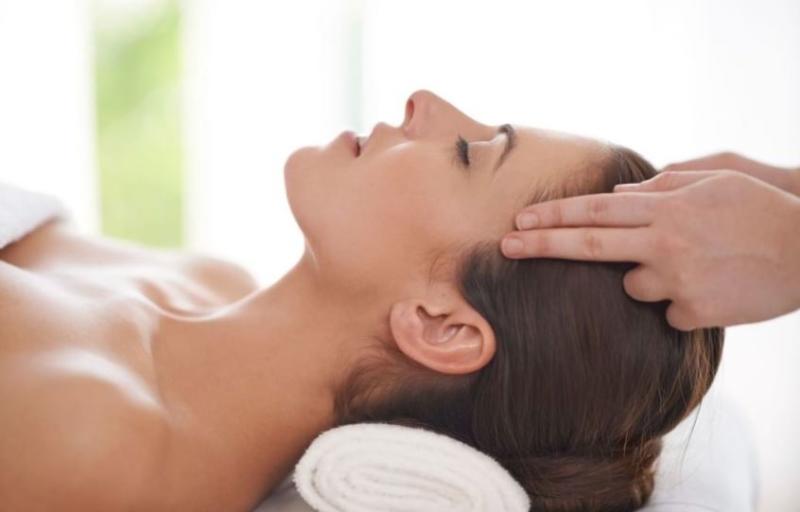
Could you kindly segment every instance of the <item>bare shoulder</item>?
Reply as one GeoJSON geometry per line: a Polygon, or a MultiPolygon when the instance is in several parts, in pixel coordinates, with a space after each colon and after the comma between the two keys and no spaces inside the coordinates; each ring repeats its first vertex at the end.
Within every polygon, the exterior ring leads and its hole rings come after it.
{"type": "Polygon", "coordinates": [[[23,267],[28,267],[35,264],[48,253],[53,253],[52,249],[58,246],[68,233],[73,231],[72,225],[66,219],[58,218],[44,222],[21,238],[0,249],[0,259],[16,266],[23,267]]]}
{"type": "Polygon", "coordinates": [[[59,219],[44,224],[19,241],[0,250],[0,259],[22,268],[41,269],[60,267],[67,265],[71,268],[91,268],[99,264],[107,267],[132,265],[172,270],[192,280],[217,290],[224,295],[241,296],[257,288],[257,283],[253,276],[239,264],[216,257],[188,250],[153,247],[126,240],[99,235],[88,235],[80,232],[76,227],[65,220],[59,219]]]}
{"type": "Polygon", "coordinates": [[[105,236],[84,233],[68,220],[59,218],[44,223],[19,240],[0,250],[0,258],[16,266],[34,270],[66,265],[73,266],[141,262],[147,259],[167,261],[167,256],[161,256],[161,251],[129,241],[105,236]]]}
{"type": "Polygon", "coordinates": [[[156,406],[135,403],[113,385],[78,379],[65,379],[57,383],[57,393],[52,387],[39,384],[23,385],[21,390],[9,394],[5,381],[0,390],[3,396],[0,430],[0,495],[7,510],[57,510],[67,511],[103,510],[107,511],[157,509],[148,505],[157,503],[155,480],[162,469],[169,441],[168,421],[156,406]]]}

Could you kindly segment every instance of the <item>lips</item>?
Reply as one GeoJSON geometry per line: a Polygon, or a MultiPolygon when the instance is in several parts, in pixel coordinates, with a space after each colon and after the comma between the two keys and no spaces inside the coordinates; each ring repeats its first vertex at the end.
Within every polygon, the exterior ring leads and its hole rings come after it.
{"type": "Polygon", "coordinates": [[[360,152],[359,144],[355,133],[349,130],[341,133],[337,138],[336,142],[339,143],[345,144],[354,156],[358,156],[360,152]]]}
{"type": "Polygon", "coordinates": [[[366,144],[368,140],[368,137],[361,136],[357,136],[354,132],[348,130],[342,133],[339,137],[348,146],[355,157],[357,157],[361,155],[366,144]]]}

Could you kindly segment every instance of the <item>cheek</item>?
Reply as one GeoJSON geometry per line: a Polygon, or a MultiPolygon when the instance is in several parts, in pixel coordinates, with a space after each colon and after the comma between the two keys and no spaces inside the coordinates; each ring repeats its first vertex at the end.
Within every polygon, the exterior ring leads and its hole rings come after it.
{"type": "Polygon", "coordinates": [[[355,186],[363,211],[354,212],[353,217],[360,216],[363,220],[363,233],[371,240],[379,235],[389,244],[393,244],[395,249],[429,251],[446,242],[447,234],[461,214],[469,192],[465,185],[465,180],[457,180],[454,172],[440,163],[399,152],[395,154],[389,153],[384,161],[355,186]]]}
{"type": "Polygon", "coordinates": [[[458,171],[410,152],[399,150],[389,150],[372,160],[354,161],[338,167],[329,165],[322,169],[301,164],[313,161],[313,154],[292,156],[287,163],[297,167],[286,175],[286,187],[293,213],[320,265],[351,281],[371,281],[406,276],[428,264],[431,253],[463,239],[473,227],[464,221],[470,194],[467,177],[458,175],[458,171]]]}
{"type": "Polygon", "coordinates": [[[378,167],[370,168],[353,181],[350,188],[341,195],[348,198],[335,212],[330,228],[346,233],[336,246],[343,259],[367,265],[386,274],[391,270],[409,272],[424,261],[425,256],[442,244],[441,233],[449,218],[453,218],[457,202],[455,195],[444,201],[446,187],[441,179],[434,179],[432,173],[436,170],[425,168],[425,162],[415,162],[408,159],[398,159],[384,162],[378,167]]]}

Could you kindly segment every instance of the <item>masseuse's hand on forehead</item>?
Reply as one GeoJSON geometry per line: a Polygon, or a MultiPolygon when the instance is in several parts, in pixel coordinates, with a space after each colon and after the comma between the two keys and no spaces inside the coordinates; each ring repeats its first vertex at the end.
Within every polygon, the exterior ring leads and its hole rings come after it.
{"type": "Polygon", "coordinates": [[[800,220],[800,198],[756,178],[734,171],[681,171],[664,172],[640,184],[618,185],[613,193],[580,196],[544,202],[525,208],[516,217],[517,230],[509,234],[501,242],[502,253],[511,258],[545,257],[578,260],[637,262],[641,264],[626,274],[623,283],[627,294],[640,301],[672,300],[667,312],[668,323],[679,329],[688,330],[700,327],[732,325],[763,320],[792,311],[800,294],[800,240],[793,231],[800,220]]]}

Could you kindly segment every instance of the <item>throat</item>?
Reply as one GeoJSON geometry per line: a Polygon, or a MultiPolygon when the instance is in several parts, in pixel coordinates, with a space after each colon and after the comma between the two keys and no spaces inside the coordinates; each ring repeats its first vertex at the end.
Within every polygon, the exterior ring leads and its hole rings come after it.
{"type": "Polygon", "coordinates": [[[333,425],[334,386],[348,366],[347,357],[336,340],[342,338],[341,313],[334,314],[286,283],[279,282],[272,287],[260,290],[209,316],[198,318],[166,316],[153,343],[153,355],[159,376],[162,399],[175,427],[174,476],[194,472],[200,463],[218,478],[230,481],[230,475],[237,475],[237,481],[229,484],[249,493],[265,492],[277,485],[288,475],[307,447],[316,436],[333,425]]]}

